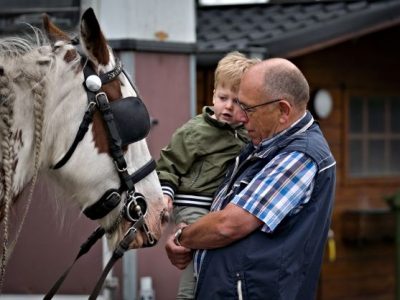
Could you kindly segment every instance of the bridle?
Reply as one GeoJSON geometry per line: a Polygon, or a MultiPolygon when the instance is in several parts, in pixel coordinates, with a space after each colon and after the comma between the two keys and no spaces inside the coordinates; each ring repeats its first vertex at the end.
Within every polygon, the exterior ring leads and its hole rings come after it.
{"type": "Polygon", "coordinates": [[[157,242],[144,219],[148,207],[145,197],[135,190],[135,184],[155,170],[156,164],[153,158],[132,174],[128,173],[123,147],[143,139],[147,136],[150,129],[150,118],[145,106],[139,97],[128,97],[109,102],[107,95],[101,90],[101,86],[116,79],[122,72],[132,87],[136,91],[132,82],[123,69],[121,62],[117,58],[114,69],[106,73],[98,75],[93,68],[89,59],[84,55],[79,46],[79,40],[75,39],[71,42],[80,54],[85,79],[83,85],[86,91],[88,99],[88,105],[72,145],[60,161],[55,164],[51,169],[59,169],[65,165],[71,157],[88,130],[89,126],[93,120],[93,116],[96,110],[100,112],[106,126],[110,152],[120,179],[120,188],[107,190],[100,199],[82,211],[89,219],[96,220],[104,217],[120,204],[123,192],[127,193],[126,200],[117,218],[109,228],[98,227],[81,246],[78,254],[68,269],[64,272],[43,299],[51,299],[56,293],[77,260],[89,251],[92,246],[105,234],[111,234],[117,230],[122,220],[126,219],[131,225],[113,252],[96,285],[88,299],[96,299],[102,287],[104,280],[114,264],[129,248],[139,229],[145,234],[147,241],[146,246],[152,246],[157,242]]]}

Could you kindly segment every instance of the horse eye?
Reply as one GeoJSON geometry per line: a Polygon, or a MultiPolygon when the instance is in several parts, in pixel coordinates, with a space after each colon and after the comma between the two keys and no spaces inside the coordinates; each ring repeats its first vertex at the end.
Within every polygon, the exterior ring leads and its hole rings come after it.
{"type": "Polygon", "coordinates": [[[64,42],[62,41],[58,41],[54,44],[53,48],[53,52],[54,51],[58,49],[64,45],[64,42]]]}
{"type": "Polygon", "coordinates": [[[37,64],[40,65],[48,65],[50,62],[50,58],[46,58],[48,57],[44,58],[41,58],[37,60],[37,64]]]}

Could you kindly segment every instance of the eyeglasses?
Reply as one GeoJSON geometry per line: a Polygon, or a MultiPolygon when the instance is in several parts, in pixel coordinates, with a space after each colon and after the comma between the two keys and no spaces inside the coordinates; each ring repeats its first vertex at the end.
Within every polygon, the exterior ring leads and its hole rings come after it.
{"type": "Polygon", "coordinates": [[[246,114],[256,111],[256,108],[262,106],[278,102],[283,100],[285,100],[281,98],[279,99],[269,100],[269,101],[259,104],[252,106],[248,106],[240,102],[239,99],[235,99],[234,102],[236,104],[241,108],[244,113],[245,111],[246,116],[248,115],[246,114]]]}

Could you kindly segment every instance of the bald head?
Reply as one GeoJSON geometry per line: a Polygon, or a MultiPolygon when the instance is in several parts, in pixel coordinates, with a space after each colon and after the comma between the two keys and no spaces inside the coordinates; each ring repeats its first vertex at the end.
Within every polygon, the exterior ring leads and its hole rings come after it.
{"type": "Polygon", "coordinates": [[[271,58],[263,61],[251,67],[245,74],[243,81],[247,78],[251,78],[261,85],[260,87],[268,99],[275,99],[284,98],[301,110],[305,110],[309,99],[309,86],[307,80],[299,69],[292,63],[286,59],[278,58],[271,58]]]}

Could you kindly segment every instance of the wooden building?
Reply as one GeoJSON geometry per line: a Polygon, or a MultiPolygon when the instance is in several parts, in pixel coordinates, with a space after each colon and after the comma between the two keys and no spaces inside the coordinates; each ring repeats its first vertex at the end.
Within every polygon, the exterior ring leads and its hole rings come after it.
{"type": "Polygon", "coordinates": [[[309,108],[319,121],[337,162],[337,185],[332,227],[336,246],[336,258],[330,262],[328,247],[321,274],[318,296],[320,300],[395,299],[395,218],[384,198],[400,191],[400,87],[398,71],[400,67],[400,1],[335,1],[335,2],[248,6],[202,8],[198,13],[198,45],[201,52],[198,57],[197,78],[198,106],[210,103],[213,88],[212,81],[215,62],[221,53],[238,49],[253,56],[262,53],[268,57],[286,57],[296,64],[303,72],[310,84],[312,94],[321,89],[328,90],[333,100],[332,111],[324,118],[318,118],[313,106],[315,99],[311,99],[309,108]]]}

